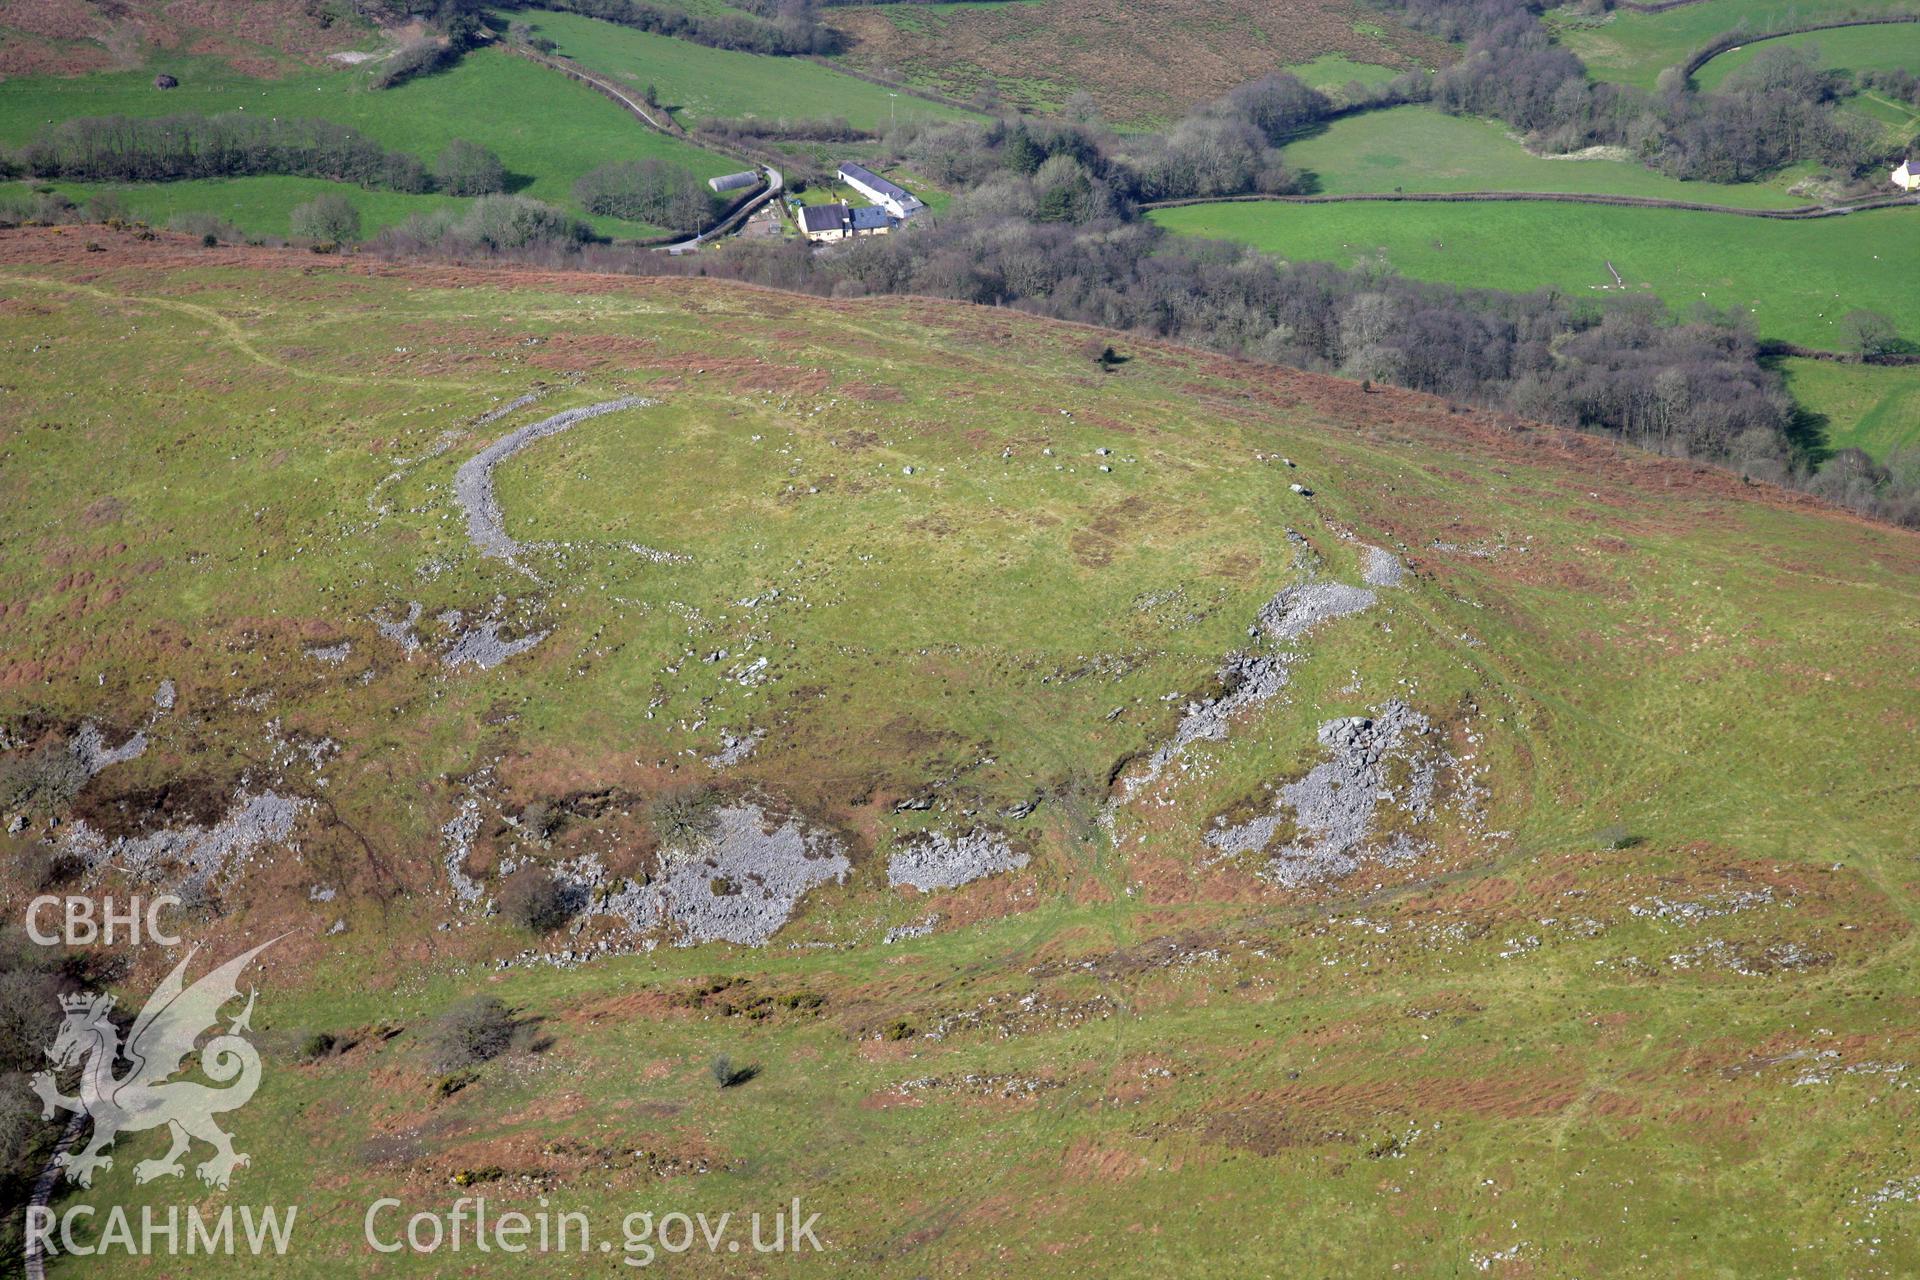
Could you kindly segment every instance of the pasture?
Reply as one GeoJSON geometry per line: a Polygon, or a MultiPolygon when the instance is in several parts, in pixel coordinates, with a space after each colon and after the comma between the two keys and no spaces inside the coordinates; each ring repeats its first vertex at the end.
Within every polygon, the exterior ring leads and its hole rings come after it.
{"type": "Polygon", "coordinates": [[[1796,403],[1825,419],[1826,441],[1830,449],[1856,447],[1883,461],[1898,450],[1920,447],[1920,368],[1871,366],[1789,358],[1780,364],[1796,403]]]}
{"type": "Polygon", "coordinates": [[[1785,207],[1805,203],[1779,187],[1762,184],[1726,185],[1673,180],[1630,160],[1603,158],[1572,159],[1546,158],[1529,153],[1505,124],[1472,117],[1452,116],[1425,106],[1404,106],[1346,117],[1286,147],[1285,160],[1290,167],[1314,175],[1317,191],[1328,193],[1498,190],[1620,194],[1750,207],[1785,207]]]}
{"type": "MultiPolygon", "coordinates": [[[[1694,82],[1704,91],[1717,91],[1729,78],[1768,50],[1796,49],[1812,51],[1820,68],[1855,72],[1920,68],[1920,23],[1825,30],[1752,43],[1717,57],[1697,71],[1694,82]]],[[[1889,141],[1897,144],[1913,135],[1920,112],[1911,105],[1874,90],[1864,91],[1847,100],[1846,109],[1882,124],[1890,133],[1889,141]]]]}
{"type": "MultiPolygon", "coordinates": [[[[645,128],[612,102],[559,74],[503,52],[480,49],[449,70],[387,90],[371,90],[360,71],[313,71],[272,80],[247,78],[210,59],[163,60],[139,71],[70,78],[20,77],[0,83],[0,143],[18,146],[51,121],[68,117],[240,111],[325,118],[347,125],[388,146],[430,159],[450,141],[462,137],[489,147],[501,157],[517,192],[575,211],[572,183],[589,170],[608,161],[655,157],[688,167],[704,178],[739,167],[731,160],[645,128]],[[180,87],[161,93],[151,83],[155,68],[175,70],[180,87]]],[[[248,179],[206,188],[209,209],[252,229],[286,231],[263,225],[297,202],[287,179],[248,179]]],[[[361,207],[364,219],[372,223],[399,208],[391,194],[338,187],[361,207]]],[[[589,218],[604,235],[647,236],[659,231],[647,224],[589,218]]]]}
{"type": "Polygon", "coordinates": [[[857,128],[880,131],[891,121],[968,118],[972,113],[909,95],[894,96],[884,88],[803,59],[767,56],[710,48],[573,14],[525,9],[509,16],[532,25],[537,33],[559,43],[559,53],[637,92],[652,85],[680,122],[691,127],[706,119],[752,117],[766,120],[844,117],[857,128]]]}
{"type": "Polygon", "coordinates": [[[1577,297],[1655,296],[1681,313],[1699,303],[1745,315],[1758,335],[1828,349],[1841,346],[1839,319],[1851,309],[1870,309],[1888,315],[1906,337],[1920,336],[1920,306],[1908,285],[1920,271],[1920,210],[1897,208],[1798,222],[1686,211],[1522,202],[1486,204],[1364,203],[1315,205],[1241,201],[1155,211],[1154,220],[1176,232],[1237,241],[1284,258],[1335,262],[1382,261],[1409,277],[1519,292],[1551,287],[1577,297]],[[1609,262],[1621,275],[1625,287],[1614,287],[1609,262]]]}
{"type": "Polygon", "coordinates": [[[1822,20],[1910,11],[1910,0],[1705,0],[1655,15],[1616,10],[1602,20],[1585,19],[1564,8],[1547,15],[1561,41],[1585,62],[1595,79],[1610,80],[1651,88],[1664,68],[1683,64],[1689,56],[1721,35],[1742,26],[1759,33],[1822,20]]]}

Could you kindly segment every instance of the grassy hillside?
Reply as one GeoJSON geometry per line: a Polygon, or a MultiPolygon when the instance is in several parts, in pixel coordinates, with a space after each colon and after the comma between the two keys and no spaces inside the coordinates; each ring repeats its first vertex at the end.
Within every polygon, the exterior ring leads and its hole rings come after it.
{"type": "Polygon", "coordinates": [[[1562,41],[1583,60],[1595,77],[1652,88],[1661,70],[1684,63],[1691,54],[1745,22],[1747,29],[1761,32],[1823,20],[1911,10],[1908,0],[1704,0],[1655,15],[1616,10],[1600,21],[1580,18],[1567,8],[1548,15],[1562,41]]]}
{"type": "Polygon", "coordinates": [[[1355,115],[1333,122],[1318,133],[1288,146],[1284,154],[1288,165],[1317,179],[1316,190],[1327,193],[1498,190],[1623,194],[1749,207],[1787,207],[1805,202],[1772,185],[1681,182],[1663,176],[1627,159],[1547,159],[1530,154],[1506,125],[1477,118],[1448,115],[1424,106],[1407,106],[1355,115]]]}
{"type": "Polygon", "coordinates": [[[0,75],[69,75],[129,69],[151,58],[175,58],[187,51],[241,73],[264,77],[324,64],[329,53],[380,48],[386,41],[354,6],[329,0],[119,0],[107,5],[89,0],[34,0],[0,9],[0,75]]]}
{"type": "MultiPolygon", "coordinates": [[[[445,72],[379,92],[366,87],[364,75],[350,70],[304,72],[266,81],[240,75],[209,59],[165,60],[139,71],[68,78],[23,77],[0,82],[0,140],[17,146],[51,120],[87,115],[153,116],[176,112],[240,111],[321,117],[346,124],[392,148],[431,158],[452,139],[466,137],[498,152],[521,193],[578,211],[571,185],[585,172],[608,161],[658,156],[708,176],[738,168],[737,163],[644,128],[609,100],[546,69],[499,51],[481,50],[445,72]],[[150,84],[155,67],[173,68],[181,83],[177,89],[161,92],[150,84]]],[[[285,234],[285,210],[308,196],[305,184],[274,178],[238,180],[205,188],[205,206],[251,229],[285,234]]],[[[344,187],[373,224],[408,207],[389,193],[364,193],[344,187]]],[[[595,224],[607,234],[648,235],[659,229],[604,218],[595,224]]],[[[160,197],[135,193],[136,202],[157,203],[160,197]]]]}
{"type": "Polygon", "coordinates": [[[1839,319],[1851,309],[1874,309],[1893,319],[1904,336],[1920,336],[1920,314],[1903,282],[1920,268],[1913,209],[1897,208],[1822,220],[1790,222],[1684,211],[1513,202],[1509,204],[1342,204],[1317,206],[1258,203],[1204,205],[1158,211],[1155,220],[1179,232],[1236,240],[1287,258],[1340,262],[1379,256],[1407,276],[1523,292],[1544,286],[1594,298],[1620,292],[1606,268],[1611,261],[1629,292],[1650,294],[1681,310],[1698,302],[1747,312],[1758,335],[1829,349],[1840,347],[1839,319]]]}
{"type": "MultiPolygon", "coordinates": [[[[31,889],[34,841],[192,823],[263,787],[300,802],[291,837],[218,872],[188,932],[220,956],[291,926],[260,970],[261,1094],[229,1123],[251,1160],[224,1195],[131,1175],[161,1144],[130,1134],[92,1191],[61,1203],[299,1203],[300,1231],[286,1258],[194,1260],[195,1275],[517,1274],[528,1258],[371,1255],[360,1226],[369,1200],[585,1211],[606,1239],[631,1211],[818,1211],[825,1258],[688,1253],[675,1274],[1147,1276],[1301,1274],[1706,1274],[1903,1275],[1920,1267],[1905,1131],[1916,1123],[1915,891],[1911,638],[1920,620],[1920,540],[1704,470],[1384,391],[1132,340],[1102,373],[1083,330],[1002,311],[904,299],[821,301],[714,284],[401,267],[106,237],[46,230],[0,234],[0,529],[0,715],[15,743],[99,725],[108,746],[144,726],[145,751],[92,777],[65,824],[0,836],[8,911],[31,889]],[[699,789],[820,824],[847,857],[762,950],[718,944],[648,950],[613,917],[624,880],[671,885],[703,847],[658,816],[699,789]],[[1287,887],[1267,858],[1322,829],[1305,808],[1266,846],[1226,855],[1216,841],[1332,771],[1334,811],[1371,814],[1350,870],[1287,887]],[[514,862],[604,870],[579,928],[538,941],[457,897],[514,862]],[[641,397],[499,462],[496,491],[516,563],[477,555],[455,490],[487,442],[559,411],[641,397]],[[450,1000],[483,990],[530,1020],[514,1050],[441,1087],[420,1042],[450,1000]],[[925,831],[1003,835],[1027,862],[952,890],[890,887],[891,860],[925,831]],[[1234,655],[1284,685],[1152,770],[1234,655]],[[1339,744],[1413,714],[1427,724],[1368,773],[1339,744]],[[302,1064],[296,1049],[309,1031],[341,1031],[352,1048],[302,1064]],[[759,1074],[722,1091],[707,1067],[721,1053],[759,1074]],[[1300,633],[1274,624],[1308,599],[1332,612],[1300,633]],[[524,651],[483,669],[455,658],[530,639],[524,651]]],[[[609,1257],[542,1257],[542,1275],[606,1275],[609,1257]]],[[[165,963],[147,953],[121,985],[135,1004],[165,963]]],[[[756,903],[757,884],[716,873],[714,896],[756,903]]]]}
{"type": "Polygon", "coordinates": [[[1452,56],[1444,44],[1391,24],[1378,10],[1347,0],[1278,8],[1252,0],[1207,3],[1173,0],[1142,7],[1115,0],[990,0],[986,2],[834,7],[824,17],[851,40],[847,64],[893,75],[965,100],[986,89],[1013,106],[1055,110],[1077,91],[1090,94],[1111,121],[1126,123],[1168,118],[1270,70],[1337,55],[1362,63],[1401,68],[1445,62],[1452,56]]]}
{"type": "Polygon", "coordinates": [[[708,48],[571,14],[529,11],[514,16],[560,45],[559,53],[638,91],[652,85],[681,122],[690,126],[709,118],[813,119],[843,117],[858,129],[883,130],[891,119],[959,119],[971,114],[909,95],[892,96],[885,89],[803,59],[763,56],[708,48]]]}

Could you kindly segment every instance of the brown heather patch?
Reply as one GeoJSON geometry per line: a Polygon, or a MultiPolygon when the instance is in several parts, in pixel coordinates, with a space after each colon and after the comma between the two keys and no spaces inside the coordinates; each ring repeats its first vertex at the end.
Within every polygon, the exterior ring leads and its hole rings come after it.
{"type": "Polygon", "coordinates": [[[1042,6],[992,6],[897,20],[884,9],[848,9],[826,15],[850,39],[849,63],[871,70],[900,72],[961,97],[997,80],[1013,102],[1034,106],[1032,85],[1039,80],[1055,100],[1083,88],[1092,93],[1110,119],[1125,121],[1172,115],[1271,69],[1338,52],[1399,68],[1442,64],[1452,59],[1444,44],[1394,26],[1379,12],[1348,0],[1309,0],[1288,6],[1284,14],[1257,0],[1227,0],[1211,5],[1172,0],[1145,7],[1122,0],[1055,0],[1042,6]],[[1360,33],[1363,26],[1389,29],[1384,40],[1360,33]]]}
{"type": "Polygon", "coordinates": [[[1106,1145],[1092,1138],[1082,1138],[1075,1141],[1064,1154],[1061,1167],[1068,1178],[1079,1181],[1115,1183],[1128,1181],[1149,1171],[1150,1163],[1146,1157],[1134,1152],[1106,1145]]]}

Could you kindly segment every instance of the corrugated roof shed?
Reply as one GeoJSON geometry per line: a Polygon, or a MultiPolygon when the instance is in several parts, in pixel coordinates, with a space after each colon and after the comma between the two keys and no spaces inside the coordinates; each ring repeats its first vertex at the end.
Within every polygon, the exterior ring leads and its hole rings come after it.
{"type": "Polygon", "coordinates": [[[711,178],[708,185],[716,192],[723,192],[741,189],[758,184],[759,176],[757,172],[748,171],[711,178]]]}

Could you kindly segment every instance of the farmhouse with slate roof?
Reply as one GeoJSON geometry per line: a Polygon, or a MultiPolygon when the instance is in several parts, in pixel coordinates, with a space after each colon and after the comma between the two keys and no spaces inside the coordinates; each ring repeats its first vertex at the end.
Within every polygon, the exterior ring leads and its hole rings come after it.
{"type": "Polygon", "coordinates": [[[896,220],[883,207],[851,207],[844,202],[832,204],[804,206],[798,210],[800,231],[810,240],[820,243],[828,243],[858,236],[889,233],[896,220]]]}

